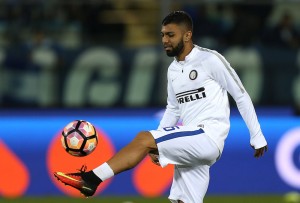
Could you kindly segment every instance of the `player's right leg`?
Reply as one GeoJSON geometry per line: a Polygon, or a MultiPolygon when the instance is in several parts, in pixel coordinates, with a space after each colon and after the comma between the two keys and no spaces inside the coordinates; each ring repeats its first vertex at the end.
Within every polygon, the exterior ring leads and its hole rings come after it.
{"type": "Polygon", "coordinates": [[[154,139],[150,132],[140,132],[128,145],[123,148],[109,160],[91,171],[85,172],[85,170],[81,170],[77,173],[72,173],[54,172],[54,176],[63,183],[72,187],[79,190],[85,197],[91,196],[95,193],[98,186],[101,182],[106,180],[117,174],[130,169],[134,167],[143,160],[150,150],[158,150],[154,139]]]}
{"type": "Polygon", "coordinates": [[[142,131],[126,146],[123,148],[109,160],[108,159],[107,163],[111,168],[113,171],[115,175],[122,172],[126,170],[128,170],[134,167],[143,160],[148,153],[153,150],[157,150],[157,146],[155,141],[153,137],[150,132],[146,131],[142,131]]]}

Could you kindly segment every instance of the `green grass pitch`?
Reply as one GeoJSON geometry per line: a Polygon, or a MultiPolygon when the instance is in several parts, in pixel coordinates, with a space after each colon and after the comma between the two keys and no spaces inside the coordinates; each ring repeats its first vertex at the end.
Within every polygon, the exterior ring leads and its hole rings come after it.
{"type": "MultiPolygon", "coordinates": [[[[133,197],[127,196],[129,197],[95,197],[86,199],[82,198],[58,197],[26,197],[14,199],[5,199],[0,197],[0,203],[151,203],[170,203],[167,197],[155,198],[151,198],[133,197]]],[[[285,203],[283,197],[278,195],[271,195],[265,196],[208,196],[204,199],[204,203],[285,203]]]]}

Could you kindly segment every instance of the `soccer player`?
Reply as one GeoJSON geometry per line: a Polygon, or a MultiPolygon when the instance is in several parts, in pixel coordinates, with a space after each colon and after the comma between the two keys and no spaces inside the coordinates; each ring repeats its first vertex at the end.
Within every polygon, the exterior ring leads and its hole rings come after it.
{"type": "Polygon", "coordinates": [[[77,173],[69,173],[55,172],[54,176],[60,181],[77,189],[85,196],[90,196],[94,194],[99,184],[117,174],[134,167],[149,154],[154,163],[163,167],[169,164],[174,164],[174,175],[169,197],[170,201],[174,203],[202,203],[209,184],[209,169],[221,156],[224,146],[224,142],[228,134],[230,126],[229,118],[230,112],[228,93],[232,96],[236,103],[239,111],[245,122],[250,132],[250,144],[254,150],[254,157],[259,158],[267,151],[267,143],[259,124],[252,101],[234,70],[222,55],[215,51],[203,48],[193,44],[192,38],[193,30],[193,23],[191,18],[185,11],[175,11],[166,16],[162,22],[161,35],[163,46],[167,55],[175,58],[169,67],[167,76],[168,80],[167,88],[168,94],[166,110],[157,130],[139,132],[134,139],[106,162],[91,171],[82,170],[77,173]],[[182,118],[183,126],[177,126],[178,118],[182,118]]]}

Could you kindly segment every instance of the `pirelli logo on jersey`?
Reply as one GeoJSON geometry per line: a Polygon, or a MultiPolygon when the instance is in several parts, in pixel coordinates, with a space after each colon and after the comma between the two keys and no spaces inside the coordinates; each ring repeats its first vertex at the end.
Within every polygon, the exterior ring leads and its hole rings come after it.
{"type": "Polygon", "coordinates": [[[206,97],[205,90],[205,88],[203,87],[193,90],[191,90],[176,94],[176,98],[179,104],[180,104],[193,101],[201,99],[206,97]]]}

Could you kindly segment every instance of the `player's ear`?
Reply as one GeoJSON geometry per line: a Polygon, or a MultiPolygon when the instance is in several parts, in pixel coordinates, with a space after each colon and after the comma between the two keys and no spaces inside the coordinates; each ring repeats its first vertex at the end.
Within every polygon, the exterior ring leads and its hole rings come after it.
{"type": "Polygon", "coordinates": [[[191,31],[187,31],[184,36],[184,41],[187,42],[191,40],[192,38],[192,32],[191,31]]]}

